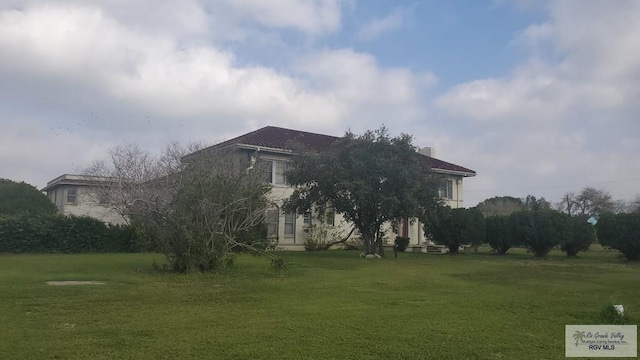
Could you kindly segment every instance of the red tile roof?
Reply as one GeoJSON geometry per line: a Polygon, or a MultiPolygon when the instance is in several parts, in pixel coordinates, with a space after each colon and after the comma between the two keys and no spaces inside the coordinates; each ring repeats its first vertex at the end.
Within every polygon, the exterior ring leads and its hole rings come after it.
{"type": "MultiPolygon", "coordinates": [[[[224,148],[233,145],[244,145],[277,149],[290,150],[294,150],[297,143],[310,150],[321,151],[327,150],[335,141],[339,139],[338,137],[308,132],[289,129],[271,126],[267,126],[262,128],[212,146],[215,148],[224,148]]],[[[424,161],[429,166],[436,172],[451,172],[466,176],[475,176],[476,172],[467,168],[424,155],[418,154],[424,161]]]]}

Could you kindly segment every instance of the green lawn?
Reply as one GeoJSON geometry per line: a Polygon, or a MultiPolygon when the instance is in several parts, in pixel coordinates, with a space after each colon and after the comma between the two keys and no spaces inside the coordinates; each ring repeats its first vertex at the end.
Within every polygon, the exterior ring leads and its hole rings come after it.
{"type": "Polygon", "coordinates": [[[239,258],[234,269],[222,274],[167,275],[153,272],[152,261],[162,262],[162,256],[149,254],[60,255],[0,255],[0,359],[564,359],[564,324],[597,324],[601,307],[609,302],[621,303],[632,320],[640,319],[640,264],[622,261],[614,252],[592,251],[572,260],[554,252],[545,260],[535,260],[518,248],[506,256],[491,255],[482,250],[460,255],[432,255],[403,253],[396,259],[360,259],[357,252],[285,253],[290,268],[281,274],[268,270],[269,260],[244,255],[239,258]],[[105,285],[58,287],[46,285],[49,280],[104,280],[105,285]]]}

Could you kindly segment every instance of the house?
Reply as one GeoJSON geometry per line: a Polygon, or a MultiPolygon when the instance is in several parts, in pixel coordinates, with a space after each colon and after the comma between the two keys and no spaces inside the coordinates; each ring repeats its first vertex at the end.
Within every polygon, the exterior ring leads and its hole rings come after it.
{"type": "MultiPolygon", "coordinates": [[[[272,205],[267,214],[268,236],[276,241],[278,247],[290,250],[302,250],[304,245],[308,228],[319,221],[317,215],[310,212],[303,215],[284,212],[281,208],[282,203],[293,193],[293,189],[287,182],[285,175],[288,166],[295,154],[295,148],[301,145],[308,149],[321,152],[329,149],[338,137],[271,126],[267,126],[212,146],[200,151],[215,150],[231,150],[243,152],[257,160],[268,163],[267,181],[273,185],[269,195],[272,205]]],[[[58,208],[61,214],[88,215],[113,224],[125,223],[124,219],[108,207],[95,190],[102,180],[94,176],[73,175],[65,174],[54,179],[42,190],[58,208]]],[[[463,178],[476,176],[476,172],[467,168],[437,159],[432,148],[424,148],[419,151],[421,158],[433,171],[445,177],[445,186],[439,191],[442,197],[451,208],[463,207],[463,178]]],[[[394,234],[390,227],[385,228],[386,238],[391,241],[398,235],[410,238],[410,245],[421,245],[427,243],[421,223],[407,221],[402,223],[398,234],[394,234]]],[[[339,233],[346,235],[352,228],[340,215],[330,212],[324,216],[324,223],[339,233]]]]}
{"type": "MultiPolygon", "coordinates": [[[[217,150],[228,149],[247,153],[247,155],[269,163],[270,174],[269,179],[273,187],[269,197],[273,204],[267,215],[268,235],[277,241],[278,247],[291,250],[302,249],[306,236],[305,230],[318,219],[315,214],[307,213],[301,216],[294,213],[286,213],[282,211],[281,205],[293,192],[293,188],[287,184],[285,174],[288,164],[295,155],[294,148],[301,145],[308,149],[321,152],[329,149],[338,137],[271,126],[267,126],[262,128],[215,145],[207,149],[217,150]]],[[[434,157],[434,152],[432,148],[423,148],[419,152],[425,164],[435,172],[445,177],[445,186],[440,190],[440,194],[449,206],[453,208],[463,207],[463,178],[476,176],[476,172],[467,168],[440,160],[434,157]]],[[[398,235],[410,238],[410,244],[419,245],[427,243],[421,225],[417,222],[404,221],[398,235]]],[[[325,216],[325,223],[346,235],[352,227],[338,214],[330,213],[325,216]]],[[[388,227],[385,231],[387,239],[394,239],[396,235],[388,227]]]]}
{"type": "Polygon", "coordinates": [[[101,182],[100,178],[93,176],[64,174],[46,183],[48,184],[41,191],[46,193],[49,199],[57,206],[59,213],[65,215],[88,216],[99,219],[107,223],[116,224],[121,224],[125,223],[125,219],[108,207],[95,189],[101,182]]]}

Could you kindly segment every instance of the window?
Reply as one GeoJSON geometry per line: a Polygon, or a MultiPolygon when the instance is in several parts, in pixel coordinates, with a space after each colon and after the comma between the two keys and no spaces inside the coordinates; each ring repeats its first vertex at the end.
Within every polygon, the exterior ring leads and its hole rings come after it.
{"type": "Polygon", "coordinates": [[[278,236],[279,213],[278,208],[272,208],[267,211],[266,221],[267,225],[267,234],[268,238],[277,238],[278,236]]]}
{"type": "Polygon", "coordinates": [[[447,199],[453,199],[453,180],[449,179],[445,180],[444,186],[439,190],[440,194],[441,197],[447,199]]]}
{"type": "Polygon", "coordinates": [[[265,163],[265,180],[266,182],[278,185],[289,185],[284,174],[290,169],[291,163],[287,161],[263,159],[262,161],[265,163]]]}
{"type": "Polygon", "coordinates": [[[290,213],[285,214],[284,231],[284,235],[287,237],[294,237],[295,233],[295,222],[296,214],[292,212],[290,213]]]}
{"type": "Polygon", "coordinates": [[[329,225],[334,226],[335,224],[335,213],[333,210],[329,210],[326,214],[326,223],[329,225]]]}
{"type": "Polygon", "coordinates": [[[66,202],[69,203],[74,203],[74,205],[77,201],[77,188],[73,187],[71,187],[67,189],[67,195],[66,202]]]}
{"type": "Polygon", "coordinates": [[[303,225],[306,226],[311,226],[312,220],[312,215],[311,211],[306,211],[303,215],[303,225]]]}

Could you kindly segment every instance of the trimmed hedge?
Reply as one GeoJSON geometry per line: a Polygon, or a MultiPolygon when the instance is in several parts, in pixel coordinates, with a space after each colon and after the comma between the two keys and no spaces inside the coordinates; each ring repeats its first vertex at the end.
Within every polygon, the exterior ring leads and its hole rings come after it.
{"type": "Polygon", "coordinates": [[[567,254],[567,256],[576,256],[579,251],[587,251],[592,243],[595,239],[595,230],[594,226],[584,220],[583,218],[578,217],[571,219],[570,234],[561,245],[561,250],[567,254]]]}
{"type": "Polygon", "coordinates": [[[511,247],[517,245],[514,234],[513,227],[514,227],[511,222],[509,216],[499,215],[488,216],[485,220],[486,228],[486,239],[493,251],[499,254],[506,254],[511,247]]]}
{"type": "Polygon", "coordinates": [[[474,208],[469,209],[461,208],[451,209],[446,207],[441,210],[437,224],[433,227],[431,231],[435,242],[440,245],[446,245],[449,249],[450,253],[457,253],[461,245],[479,245],[485,240],[485,220],[481,212],[474,208]]]}
{"type": "Polygon", "coordinates": [[[613,248],[618,250],[629,260],[640,260],[640,213],[632,213],[630,214],[605,214],[601,216],[596,225],[597,235],[599,241],[601,245],[613,248]]]}
{"type": "Polygon", "coordinates": [[[107,225],[101,221],[90,217],[66,216],[54,215],[30,216],[24,215],[13,217],[0,217],[0,253],[95,253],[118,252],[136,252],[140,250],[136,241],[135,231],[129,226],[123,226],[107,225]]]}
{"type": "Polygon", "coordinates": [[[570,239],[571,233],[571,217],[566,214],[551,210],[542,210],[538,211],[523,211],[510,214],[510,222],[512,223],[515,237],[517,242],[521,242],[537,257],[543,257],[554,247],[565,243],[570,239]]]}

